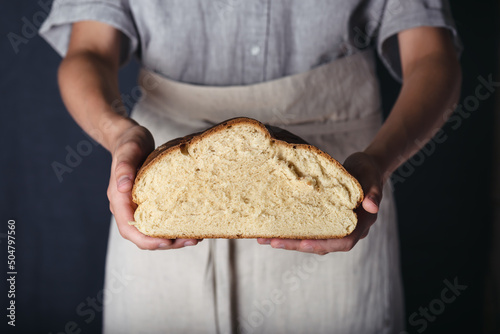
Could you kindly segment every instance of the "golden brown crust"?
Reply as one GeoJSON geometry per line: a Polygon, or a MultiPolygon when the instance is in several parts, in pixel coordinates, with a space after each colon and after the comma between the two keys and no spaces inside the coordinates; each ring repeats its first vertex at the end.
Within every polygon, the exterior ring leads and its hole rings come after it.
{"type": "MultiPolygon", "coordinates": [[[[222,122],[213,126],[202,132],[195,133],[182,137],[171,140],[155,149],[147,158],[137,173],[132,192],[133,201],[138,204],[135,193],[138,182],[148,168],[158,161],[160,161],[163,156],[175,151],[181,150],[184,145],[191,145],[211,135],[234,125],[243,123],[252,125],[259,129],[268,137],[274,140],[276,144],[294,147],[298,147],[310,150],[326,158],[347,174],[354,182],[358,188],[361,195],[355,207],[357,208],[363,200],[364,195],[361,186],[355,177],[350,174],[338,161],[325,152],[314,146],[309,144],[301,138],[285,130],[275,126],[266,125],[254,119],[246,117],[237,117],[222,122]]],[[[236,236],[197,236],[197,238],[240,238],[236,236]]],[[[257,237],[268,238],[265,236],[249,236],[241,238],[253,238],[257,237]]],[[[158,236],[156,237],[173,238],[172,236],[158,236]]],[[[331,238],[340,238],[338,235],[331,238]]],[[[191,236],[185,235],[189,238],[191,236]]],[[[325,237],[321,237],[323,240],[325,237]]]]}

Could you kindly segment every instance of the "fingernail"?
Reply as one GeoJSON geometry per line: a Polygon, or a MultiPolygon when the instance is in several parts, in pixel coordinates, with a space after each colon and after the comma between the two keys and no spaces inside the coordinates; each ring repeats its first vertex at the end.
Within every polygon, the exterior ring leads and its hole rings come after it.
{"type": "Polygon", "coordinates": [[[118,182],[118,187],[119,187],[128,182],[129,181],[131,181],[130,177],[126,176],[122,176],[122,178],[121,176],[118,182]]]}
{"type": "Polygon", "coordinates": [[[379,203],[377,199],[373,196],[369,196],[368,198],[376,205],[379,206],[379,203]]]}
{"type": "Polygon", "coordinates": [[[282,243],[278,243],[280,244],[277,244],[274,248],[284,249],[285,247],[286,246],[282,243]]]}
{"type": "Polygon", "coordinates": [[[184,246],[194,246],[196,243],[193,241],[186,241],[184,244],[184,246]]]}
{"type": "Polygon", "coordinates": [[[264,239],[263,241],[262,239],[260,243],[265,245],[269,245],[271,242],[271,240],[269,239],[264,239]]]}
{"type": "Polygon", "coordinates": [[[158,247],[159,248],[164,248],[168,247],[168,244],[166,243],[160,243],[158,247]]]}

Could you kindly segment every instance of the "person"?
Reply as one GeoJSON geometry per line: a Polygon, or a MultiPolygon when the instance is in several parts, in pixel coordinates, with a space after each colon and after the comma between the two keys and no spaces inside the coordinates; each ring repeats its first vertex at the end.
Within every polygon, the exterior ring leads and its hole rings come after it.
{"type": "Polygon", "coordinates": [[[458,56],[461,47],[447,2],[439,0],[402,1],[398,0],[272,1],[213,1],[55,0],[50,14],[39,32],[64,58],[57,73],[64,104],[78,124],[113,155],[108,195],[113,216],[109,240],[106,269],[104,323],[104,333],[398,333],[404,330],[404,312],[399,263],[396,217],[389,179],[392,172],[430,139],[446,120],[448,111],[457,102],[461,78],[458,56]],[[365,197],[358,211],[358,225],[352,234],[341,239],[321,240],[284,240],[280,239],[230,240],[163,239],[144,236],[131,224],[135,207],[131,199],[131,191],[137,169],[155,146],[173,138],[200,131],[223,120],[237,116],[245,116],[285,128],[344,162],[344,167],[360,181],[365,197]],[[135,55],[143,66],[138,77],[144,94],[129,117],[121,112],[118,71],[131,55],[135,55]],[[379,88],[373,60],[375,51],[396,79],[402,80],[402,88],[389,116],[382,126],[379,88]],[[116,274],[126,275],[125,286],[116,287],[116,274]]]}

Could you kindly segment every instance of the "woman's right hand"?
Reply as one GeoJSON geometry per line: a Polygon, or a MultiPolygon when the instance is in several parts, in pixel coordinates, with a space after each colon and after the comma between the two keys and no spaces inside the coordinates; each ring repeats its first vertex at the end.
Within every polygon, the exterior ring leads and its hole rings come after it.
{"type": "Polygon", "coordinates": [[[133,203],[131,192],[136,173],[140,165],[154,148],[154,141],[150,132],[126,116],[121,107],[120,93],[118,85],[118,74],[121,56],[123,34],[119,30],[108,24],[96,21],[82,21],[73,23],[68,51],[59,68],[58,77],[62,97],[68,110],[78,124],[112,154],[112,163],[110,180],[107,193],[110,203],[110,210],[114,215],[121,235],[143,249],[173,249],[195,244],[199,241],[192,239],[179,239],[173,240],[149,237],[144,235],[128,223],[134,220],[134,212],[137,206],[133,203]]]}
{"type": "Polygon", "coordinates": [[[143,234],[132,225],[128,223],[134,221],[134,212],[137,206],[132,200],[132,193],[131,193],[137,170],[150,152],[154,149],[154,140],[150,132],[145,128],[132,121],[129,126],[122,131],[114,141],[113,147],[111,151],[112,155],[111,175],[107,193],[110,204],[110,209],[114,216],[120,233],[122,237],[132,242],[141,249],[155,250],[156,249],[175,249],[187,246],[195,245],[201,240],[191,239],[166,239],[150,237],[143,234]]]}

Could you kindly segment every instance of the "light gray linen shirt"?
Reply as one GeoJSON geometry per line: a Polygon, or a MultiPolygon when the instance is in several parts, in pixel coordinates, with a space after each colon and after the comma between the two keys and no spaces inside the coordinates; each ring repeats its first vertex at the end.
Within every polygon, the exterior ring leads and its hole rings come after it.
{"type": "Polygon", "coordinates": [[[263,82],[302,72],[366,48],[376,48],[382,60],[396,79],[401,79],[401,72],[396,34],[400,31],[419,26],[446,27],[452,32],[457,50],[462,48],[452,19],[448,2],[444,0],[221,0],[55,0],[50,15],[41,28],[39,33],[62,55],[66,54],[72,23],[84,20],[95,20],[109,24],[122,31],[127,38],[127,42],[122,53],[122,62],[134,53],[145,67],[174,80],[187,83],[218,86],[245,85],[263,82]]]}

